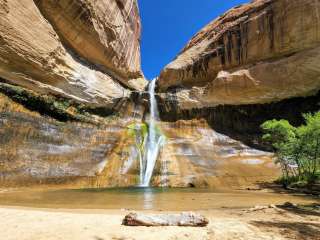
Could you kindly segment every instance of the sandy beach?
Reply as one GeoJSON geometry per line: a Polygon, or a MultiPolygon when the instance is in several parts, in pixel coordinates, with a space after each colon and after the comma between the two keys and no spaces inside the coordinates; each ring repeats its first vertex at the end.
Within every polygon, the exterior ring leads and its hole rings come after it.
{"type": "MultiPolygon", "coordinates": [[[[175,240],[191,239],[200,240],[206,240],[217,239],[222,240],[241,239],[245,240],[258,239],[269,240],[296,239],[303,240],[320,239],[320,213],[288,210],[282,210],[270,208],[256,211],[248,211],[248,209],[221,209],[199,212],[207,217],[210,221],[208,226],[203,228],[181,227],[129,227],[121,225],[122,219],[130,211],[120,210],[74,210],[62,209],[58,210],[10,207],[0,207],[0,219],[2,219],[0,227],[0,239],[11,240],[104,240],[148,240],[152,239],[175,240]]],[[[143,212],[147,214],[160,213],[159,212],[143,212]]]]}

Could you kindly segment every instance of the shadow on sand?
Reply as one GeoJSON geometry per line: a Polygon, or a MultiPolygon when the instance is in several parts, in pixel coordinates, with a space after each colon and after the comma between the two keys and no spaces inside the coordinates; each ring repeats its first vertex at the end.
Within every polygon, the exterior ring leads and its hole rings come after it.
{"type": "Polygon", "coordinates": [[[302,194],[310,197],[314,197],[319,199],[319,203],[320,201],[320,185],[318,184],[316,184],[306,187],[295,188],[291,187],[287,187],[280,184],[267,182],[259,182],[261,183],[257,183],[260,189],[266,189],[274,191],[275,193],[284,194],[300,195],[302,194]]]}
{"type": "Polygon", "coordinates": [[[263,230],[268,231],[275,230],[275,229],[279,230],[282,236],[289,239],[310,240],[319,240],[320,238],[320,222],[319,224],[315,223],[301,222],[296,222],[274,221],[252,221],[251,224],[263,230]]]}

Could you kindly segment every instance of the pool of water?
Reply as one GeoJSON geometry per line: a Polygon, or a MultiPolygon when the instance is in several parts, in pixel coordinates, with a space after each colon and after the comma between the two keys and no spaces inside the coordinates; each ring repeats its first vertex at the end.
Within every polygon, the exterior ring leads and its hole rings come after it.
{"type": "Polygon", "coordinates": [[[319,198],[302,195],[297,195],[259,191],[232,191],[186,188],[115,188],[111,189],[86,189],[64,190],[26,190],[6,192],[0,193],[0,205],[5,206],[15,206],[44,208],[77,209],[119,209],[142,210],[159,210],[170,211],[207,210],[221,208],[241,208],[252,207],[256,205],[281,204],[288,201],[294,203],[301,204],[316,203],[320,202],[319,198]]]}

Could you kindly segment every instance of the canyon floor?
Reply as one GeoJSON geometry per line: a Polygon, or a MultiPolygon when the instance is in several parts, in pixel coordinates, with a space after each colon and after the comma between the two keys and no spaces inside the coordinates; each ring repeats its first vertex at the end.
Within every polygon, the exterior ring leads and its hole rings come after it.
{"type": "MultiPolygon", "coordinates": [[[[14,207],[0,206],[0,219],[2,219],[0,227],[0,239],[13,240],[56,240],[60,239],[75,240],[148,240],[152,239],[171,240],[181,240],[185,239],[206,240],[216,239],[223,240],[235,239],[240,240],[263,239],[267,240],[271,239],[275,240],[290,239],[307,240],[320,239],[320,212],[316,210],[311,210],[292,207],[282,207],[278,208],[270,207],[264,207],[240,209],[235,208],[208,210],[210,211],[196,211],[209,219],[209,225],[203,228],[181,227],[129,227],[121,225],[122,219],[131,211],[125,210],[101,210],[49,209],[45,209],[14,207]]],[[[148,214],[159,213],[159,211],[138,211],[148,214]]],[[[160,213],[170,213],[165,210],[160,213]]]]}

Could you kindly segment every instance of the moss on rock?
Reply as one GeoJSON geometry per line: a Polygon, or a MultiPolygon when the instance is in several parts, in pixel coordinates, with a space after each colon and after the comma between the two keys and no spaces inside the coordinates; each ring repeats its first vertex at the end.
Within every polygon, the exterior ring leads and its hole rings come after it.
{"type": "Polygon", "coordinates": [[[8,97],[14,101],[22,105],[29,110],[37,112],[43,115],[51,117],[59,121],[65,122],[68,121],[78,121],[92,123],[96,123],[96,120],[94,119],[94,115],[100,116],[106,118],[113,117],[112,109],[96,108],[89,107],[66,98],[64,98],[52,95],[40,94],[28,89],[19,86],[6,83],[7,82],[0,81],[0,92],[8,97]]]}

